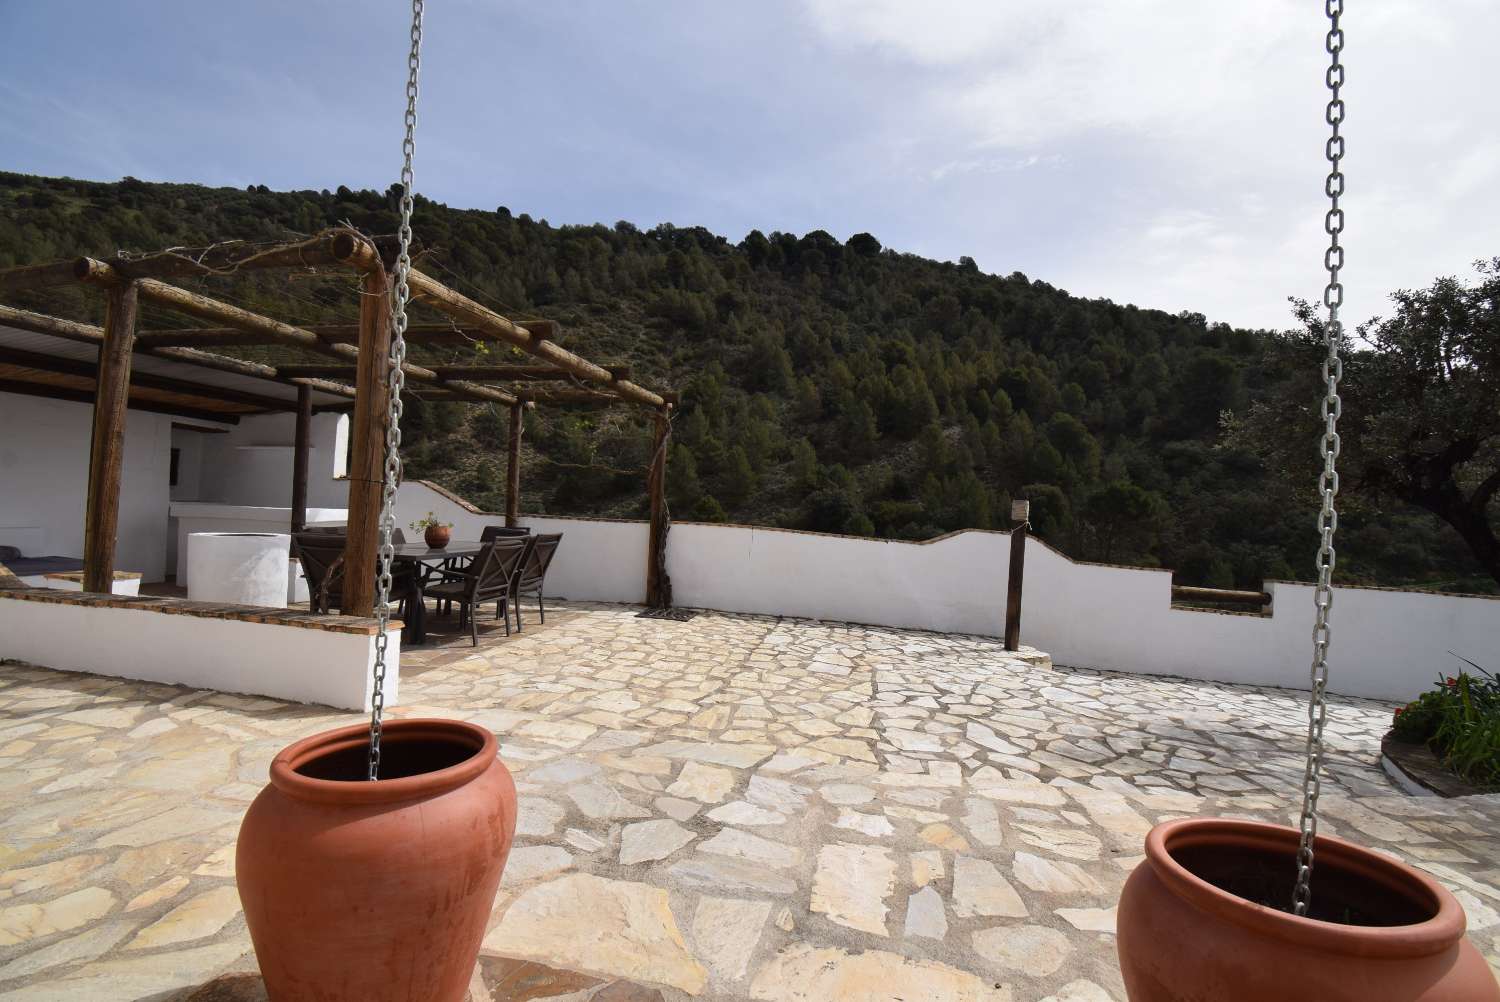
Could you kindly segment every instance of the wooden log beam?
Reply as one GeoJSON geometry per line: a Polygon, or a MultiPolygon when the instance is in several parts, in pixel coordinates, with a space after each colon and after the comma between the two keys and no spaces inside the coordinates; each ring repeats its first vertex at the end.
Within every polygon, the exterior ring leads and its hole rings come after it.
{"type": "MultiPolygon", "coordinates": [[[[280,383],[304,384],[317,391],[353,399],[354,387],[320,379],[281,379],[272,366],[183,347],[165,347],[155,348],[142,344],[142,337],[138,334],[134,345],[136,352],[197,366],[280,383]]],[[[103,339],[103,328],[0,305],[0,324],[51,335],[76,342],[97,346],[103,339]]]]}
{"type": "Polygon", "coordinates": [[[566,370],[582,380],[605,385],[623,399],[653,407],[661,407],[666,402],[662,397],[627,380],[615,380],[607,369],[580,357],[554,343],[547,333],[535,331],[507,319],[414,269],[408,280],[412,289],[423,297],[423,301],[465,324],[492,332],[517,347],[552,366],[566,370]]]}
{"type": "Polygon", "coordinates": [[[670,608],[672,604],[671,582],[666,570],[666,545],[670,527],[666,508],[665,489],[666,465],[671,433],[670,412],[664,407],[655,415],[652,458],[647,481],[650,513],[647,562],[647,605],[651,608],[670,608]]]}
{"type": "Polygon", "coordinates": [[[0,271],[0,294],[71,283],[75,281],[74,268],[74,261],[68,260],[11,268],[0,271]]]}
{"type": "Polygon", "coordinates": [[[1231,590],[1191,586],[1174,586],[1170,589],[1172,601],[1207,603],[1234,604],[1261,606],[1270,604],[1273,598],[1269,592],[1261,591],[1231,590]]]}
{"type": "Polygon", "coordinates": [[[519,399],[542,404],[578,404],[613,405],[627,402],[624,398],[610,393],[581,388],[536,389],[525,387],[518,387],[513,391],[519,399]]]}
{"type": "MultiPolygon", "coordinates": [[[[230,327],[208,327],[141,331],[137,336],[142,343],[150,347],[181,345],[204,347],[277,344],[273,338],[230,327]]],[[[411,343],[438,345],[467,345],[475,342],[504,343],[498,336],[472,327],[465,328],[451,323],[419,323],[409,325],[406,336],[411,343]]],[[[329,343],[358,344],[358,326],[353,324],[308,324],[300,327],[329,343]]]]}
{"type": "MultiPolygon", "coordinates": [[[[574,381],[578,379],[569,371],[548,366],[504,365],[481,365],[434,365],[432,369],[444,378],[465,378],[483,382],[492,381],[574,381]]],[[[604,366],[614,380],[628,379],[631,371],[629,365],[604,366]]]]}
{"type": "Polygon", "coordinates": [[[505,505],[505,524],[510,528],[518,525],[520,498],[520,452],[523,430],[523,407],[519,402],[510,406],[509,413],[509,428],[507,450],[507,471],[505,505]]]}
{"type": "MultiPolygon", "coordinates": [[[[142,297],[179,311],[271,338],[274,342],[309,349],[358,365],[360,348],[355,345],[325,342],[312,332],[227,304],[206,296],[151,279],[140,279],[138,283],[142,297]]],[[[404,363],[402,369],[407,378],[415,381],[441,385],[477,400],[509,404],[517,398],[501,390],[461,381],[442,381],[432,370],[410,363],[404,363]]],[[[123,281],[119,272],[108,263],[92,261],[88,281],[108,286],[123,281]]]]}
{"type": "Polygon", "coordinates": [[[125,283],[108,290],[103,341],[99,348],[85,520],[83,591],[107,593],[112,592],[117,536],[125,434],[135,324],[138,308],[138,289],[134,283],[125,283]]]}
{"type": "Polygon", "coordinates": [[[304,531],[307,523],[307,495],[311,437],[312,408],[311,389],[306,385],[299,385],[298,390],[294,443],[290,528],[293,533],[304,531]]]}
{"type": "MultiPolygon", "coordinates": [[[[132,258],[116,258],[107,262],[124,276],[132,278],[171,279],[198,277],[282,268],[335,268],[352,267],[365,272],[379,263],[379,252],[374,242],[344,227],[323,231],[306,240],[270,245],[232,241],[201,248],[177,248],[132,258]]],[[[85,259],[74,261],[74,278],[83,279],[90,268],[85,259]]]]}
{"type": "Polygon", "coordinates": [[[383,270],[364,273],[360,301],[362,335],[358,350],[360,363],[356,385],[357,394],[352,426],[348,496],[348,507],[342,611],[346,615],[370,617],[374,609],[380,508],[382,500],[389,386],[392,282],[383,270]]]}

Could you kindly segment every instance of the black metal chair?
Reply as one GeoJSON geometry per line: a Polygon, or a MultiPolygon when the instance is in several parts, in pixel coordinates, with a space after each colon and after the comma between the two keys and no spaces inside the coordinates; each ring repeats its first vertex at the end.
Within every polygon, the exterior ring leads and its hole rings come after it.
{"type": "Polygon", "coordinates": [[[528,536],[532,533],[530,527],[511,527],[496,525],[491,525],[483,527],[480,538],[480,542],[489,542],[499,538],[528,536]]]}
{"type": "MultiPolygon", "coordinates": [[[[346,537],[326,532],[294,533],[291,543],[292,556],[297,557],[309,587],[309,612],[328,613],[336,606],[341,605],[346,537]]],[[[391,599],[398,604],[398,615],[404,618],[414,610],[413,601],[420,593],[416,572],[411,566],[393,566],[391,599]]],[[[393,532],[393,541],[400,542],[396,537],[400,529],[393,532]]]]}
{"type": "Polygon", "coordinates": [[[538,600],[540,622],[545,623],[543,592],[546,573],[561,541],[562,533],[549,534],[538,534],[532,537],[534,543],[512,587],[511,596],[515,606],[517,630],[522,630],[521,609],[520,601],[523,596],[534,594],[538,600]]]}
{"type": "Polygon", "coordinates": [[[430,587],[426,594],[438,600],[458,603],[460,610],[459,627],[468,626],[473,646],[477,646],[477,614],[479,606],[492,601],[496,602],[496,619],[504,618],[506,636],[510,635],[509,598],[517,570],[531,546],[531,540],[523,538],[503,538],[487,543],[461,578],[445,581],[430,587]]]}

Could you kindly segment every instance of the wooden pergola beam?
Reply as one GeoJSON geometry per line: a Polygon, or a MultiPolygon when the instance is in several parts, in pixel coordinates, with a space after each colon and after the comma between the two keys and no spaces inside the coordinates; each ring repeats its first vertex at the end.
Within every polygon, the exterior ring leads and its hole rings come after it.
{"type": "MultiPolygon", "coordinates": [[[[306,385],[312,390],[353,399],[354,393],[352,386],[320,379],[281,378],[273,366],[210,353],[191,348],[173,347],[154,348],[143,345],[138,335],[135,342],[135,352],[210,369],[291,385],[306,385]]],[[[103,342],[103,328],[0,305],[0,324],[94,346],[103,342]]]]}
{"type": "MultiPolygon", "coordinates": [[[[143,344],[154,347],[181,345],[207,347],[277,344],[276,339],[230,327],[209,327],[205,328],[185,328],[142,331],[137,335],[143,344]]],[[[466,345],[476,342],[503,343],[502,339],[481,330],[460,327],[450,323],[418,323],[409,325],[406,336],[411,343],[445,345],[466,345]]],[[[329,343],[358,344],[358,325],[344,324],[307,324],[300,327],[329,343]]]]}
{"type": "MultiPolygon", "coordinates": [[[[429,367],[443,381],[464,379],[482,383],[495,382],[575,382],[577,378],[567,371],[545,366],[495,365],[439,365],[429,367]]],[[[277,366],[276,371],[282,378],[352,378],[358,368],[354,365],[342,364],[290,364],[277,366]]],[[[607,366],[610,372],[619,374],[616,378],[627,378],[630,371],[629,366],[607,366]]]]}
{"type": "MultiPolygon", "coordinates": [[[[160,305],[242,330],[267,336],[277,343],[313,350],[358,365],[360,349],[355,345],[325,342],[311,332],[154,279],[139,279],[138,283],[142,297],[160,305]]],[[[403,374],[414,381],[440,385],[476,400],[509,404],[517,398],[501,390],[462,381],[443,381],[432,370],[410,363],[403,363],[403,374]]],[[[124,278],[111,264],[82,258],[88,263],[83,280],[107,286],[119,284],[124,278]]]]}
{"type": "Polygon", "coordinates": [[[627,380],[615,380],[607,369],[582,358],[552,342],[551,328],[534,330],[505,318],[413,268],[407,280],[414,294],[421,297],[422,301],[454,318],[464,325],[480,328],[494,334],[544,362],[569,372],[584,381],[606,385],[623,399],[653,407],[662,407],[666,401],[660,396],[627,380]]]}
{"type": "MultiPolygon", "coordinates": [[[[483,382],[492,381],[574,381],[578,378],[569,371],[548,366],[504,365],[433,365],[434,371],[445,378],[465,378],[483,382]]],[[[626,365],[602,366],[614,380],[628,379],[632,370],[626,365]]]]}

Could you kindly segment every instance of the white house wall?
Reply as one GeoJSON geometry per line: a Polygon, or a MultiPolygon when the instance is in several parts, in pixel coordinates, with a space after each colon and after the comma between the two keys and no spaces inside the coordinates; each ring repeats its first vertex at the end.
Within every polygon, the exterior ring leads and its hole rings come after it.
{"type": "MultiPolygon", "coordinates": [[[[203,470],[197,500],[255,507],[282,507],[290,505],[295,439],[295,414],[279,413],[245,417],[227,434],[211,436],[203,445],[203,470]]],[[[315,414],[312,419],[307,502],[310,507],[344,508],[347,504],[347,481],[336,479],[345,475],[348,433],[348,416],[334,413],[315,414]]]]}
{"type": "MultiPolygon", "coordinates": [[[[91,404],[0,392],[0,501],[0,544],[19,546],[26,554],[82,557],[93,409],[91,404]]],[[[131,409],[127,413],[115,569],[139,572],[145,582],[162,580],[167,554],[171,416],[131,409]]]]}

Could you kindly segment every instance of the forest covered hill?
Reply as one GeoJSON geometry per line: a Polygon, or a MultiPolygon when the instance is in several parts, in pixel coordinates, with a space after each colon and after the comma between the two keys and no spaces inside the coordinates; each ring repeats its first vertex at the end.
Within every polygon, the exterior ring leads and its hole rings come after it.
{"type": "MultiPolygon", "coordinates": [[[[667,479],[675,519],[721,520],[913,539],[967,527],[1003,527],[1011,498],[1030,497],[1034,531],[1075,558],[1174,568],[1179,583],[1248,588],[1266,579],[1313,577],[1317,424],[1313,400],[1286,415],[1284,433],[1307,441],[1305,466],[1276,469],[1223,433],[1225,423],[1286,384],[1285,354],[1268,351],[1269,335],[1183,315],[1080,298],[1024,274],[984,275],[969,258],[947,264],[885,249],[874,235],[751,233],[736,244],[701,228],[552,225],[509,209],[459,210],[419,198],[413,226],[425,252],[419,266],[510,317],[542,316],[562,323],[561,342],[602,363],[629,363],[639,384],[682,390],[667,479]]],[[[391,193],[349,190],[284,192],[139,182],[100,183],[0,173],[0,268],[76,255],[294,237],[346,222],[373,234],[391,231],[391,193]]],[[[628,408],[600,411],[546,407],[527,420],[523,510],[540,513],[640,516],[650,433],[645,415],[628,408]]],[[[1495,584],[1454,531],[1427,512],[1395,502],[1378,506],[1350,498],[1341,511],[1338,575],[1342,581],[1494,592],[1495,584]]],[[[506,414],[483,404],[413,404],[407,410],[408,474],[435,480],[484,506],[502,504],[506,414]]],[[[355,299],[347,284],[260,275],[218,292],[289,321],[352,319],[355,299]]],[[[13,304],[79,317],[98,307],[67,290],[12,297],[13,304]]],[[[147,308],[143,328],[193,326],[192,322],[147,308]]],[[[418,358],[474,359],[480,348],[418,351],[418,358]]]]}

